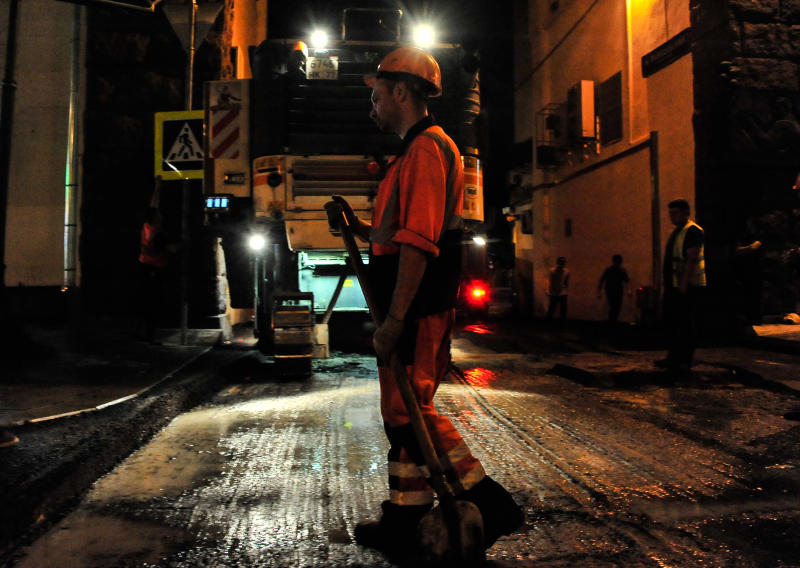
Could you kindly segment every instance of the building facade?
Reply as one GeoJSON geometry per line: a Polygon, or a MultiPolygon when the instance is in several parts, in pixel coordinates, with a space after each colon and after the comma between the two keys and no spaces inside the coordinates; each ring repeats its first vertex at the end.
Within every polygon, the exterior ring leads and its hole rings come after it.
{"type": "MultiPolygon", "coordinates": [[[[604,301],[597,298],[598,280],[614,254],[622,254],[633,288],[654,286],[659,282],[661,249],[670,231],[664,204],[677,197],[695,200],[694,162],[692,61],[684,39],[690,26],[689,7],[684,1],[592,0],[542,1],[518,2],[517,34],[516,121],[516,140],[532,140],[531,162],[515,169],[518,184],[512,195],[516,257],[520,295],[529,313],[541,316],[547,308],[546,283],[549,272],[559,256],[566,257],[571,276],[569,291],[569,317],[599,321],[607,316],[604,301]],[[671,52],[643,74],[642,57],[665,45],[671,52]]],[[[625,301],[621,319],[631,321],[636,315],[633,301],[625,301]]]]}
{"type": "MultiPolygon", "coordinates": [[[[545,283],[548,271],[558,256],[565,256],[572,275],[569,297],[570,318],[602,320],[606,313],[603,301],[597,299],[597,282],[614,253],[623,255],[633,288],[656,288],[660,285],[663,247],[671,230],[666,204],[677,197],[687,198],[706,233],[709,282],[720,290],[713,301],[723,313],[735,299],[734,246],[748,221],[778,210],[791,217],[798,198],[792,187],[798,169],[796,104],[798,92],[797,49],[798,9],[793,1],[688,2],[681,0],[521,0],[516,3],[515,58],[516,142],[531,141],[530,162],[518,164],[510,174],[516,185],[512,191],[518,291],[526,311],[540,316],[546,308],[545,283]]],[[[764,251],[766,256],[791,246],[792,218],[787,233],[764,251]]],[[[640,314],[634,301],[625,301],[621,319],[633,322],[640,314]]],[[[794,301],[787,295],[764,310],[791,310],[794,301]]]]}
{"type": "MultiPolygon", "coordinates": [[[[74,170],[80,162],[80,139],[76,132],[83,109],[80,96],[73,96],[74,121],[70,122],[70,96],[73,91],[83,91],[73,78],[73,65],[83,66],[83,53],[78,51],[76,59],[73,47],[80,47],[85,28],[80,19],[80,9],[70,4],[45,0],[26,0],[18,3],[14,75],[15,90],[10,153],[10,175],[6,211],[5,284],[9,287],[47,287],[58,288],[75,280],[78,269],[75,255],[77,247],[77,215],[70,217],[68,207],[77,203],[76,187],[72,185],[78,173],[74,170]]],[[[7,61],[10,3],[4,2],[0,11],[0,60],[7,61]]],[[[8,69],[4,68],[4,77],[8,77],[8,69]]]]}

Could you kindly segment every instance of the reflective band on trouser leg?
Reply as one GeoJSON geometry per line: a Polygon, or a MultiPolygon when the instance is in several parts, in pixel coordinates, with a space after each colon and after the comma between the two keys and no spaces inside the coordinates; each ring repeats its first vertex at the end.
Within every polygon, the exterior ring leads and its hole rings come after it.
{"type": "Polygon", "coordinates": [[[398,452],[393,448],[389,455],[388,472],[389,476],[390,502],[399,505],[427,505],[433,502],[433,492],[426,479],[429,473],[426,465],[417,466],[403,447],[398,452]]]}
{"type": "MultiPolygon", "coordinates": [[[[446,475],[456,494],[469,489],[485,478],[485,473],[479,461],[472,455],[467,446],[449,419],[438,415],[433,406],[433,398],[438,386],[448,369],[450,332],[454,321],[454,310],[423,317],[418,322],[418,330],[414,352],[414,365],[406,367],[422,413],[437,452],[442,459],[446,475]]],[[[417,456],[418,463],[422,463],[416,442],[408,426],[410,421],[392,373],[388,367],[379,367],[381,390],[381,411],[393,446],[390,456],[390,484],[397,483],[397,490],[392,487],[392,502],[409,504],[410,494],[426,487],[422,473],[415,481],[413,476],[395,476],[396,481],[392,481],[392,471],[406,473],[405,464],[413,463],[405,450],[398,452],[395,448],[405,446],[411,448],[411,454],[417,456]]]]}

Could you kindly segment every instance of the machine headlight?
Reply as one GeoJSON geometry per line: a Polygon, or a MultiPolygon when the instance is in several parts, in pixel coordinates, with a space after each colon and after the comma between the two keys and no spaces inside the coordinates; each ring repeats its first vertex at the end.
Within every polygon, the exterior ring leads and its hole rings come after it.
{"type": "Polygon", "coordinates": [[[266,241],[265,237],[261,234],[253,234],[249,237],[248,242],[249,248],[254,252],[259,252],[263,250],[266,245],[266,241]]]}
{"type": "Polygon", "coordinates": [[[425,24],[415,26],[413,36],[415,44],[422,48],[430,48],[435,42],[435,32],[432,26],[425,24]]]}
{"type": "Polygon", "coordinates": [[[473,239],[474,244],[478,245],[479,246],[485,246],[486,244],[486,239],[482,236],[474,236],[473,239]]]}
{"type": "Polygon", "coordinates": [[[327,47],[329,39],[328,34],[325,30],[319,30],[319,29],[312,32],[311,38],[311,42],[312,46],[316,49],[323,49],[327,47]]]}

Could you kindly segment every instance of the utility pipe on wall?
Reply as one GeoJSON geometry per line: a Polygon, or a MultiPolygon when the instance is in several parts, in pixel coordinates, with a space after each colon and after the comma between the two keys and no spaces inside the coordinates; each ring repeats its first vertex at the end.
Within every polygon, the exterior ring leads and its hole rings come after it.
{"type": "Polygon", "coordinates": [[[7,220],[7,202],[10,173],[10,165],[13,116],[16,87],[15,77],[16,43],[18,16],[18,0],[10,0],[5,60],[5,71],[2,83],[2,101],[0,101],[0,302],[0,309],[5,309],[5,251],[7,220]]]}
{"type": "Polygon", "coordinates": [[[79,144],[76,117],[80,103],[81,28],[82,14],[82,5],[74,4],[73,9],[70,64],[71,68],[68,120],[68,130],[65,175],[65,190],[63,284],[62,292],[77,285],[77,239],[78,175],[79,162],[78,157],[79,144]]]}
{"type": "Polygon", "coordinates": [[[652,249],[652,260],[653,258],[652,271],[653,284],[657,289],[660,285],[661,277],[661,259],[660,196],[659,155],[659,140],[657,131],[651,131],[649,139],[650,155],[651,202],[652,249]]]}

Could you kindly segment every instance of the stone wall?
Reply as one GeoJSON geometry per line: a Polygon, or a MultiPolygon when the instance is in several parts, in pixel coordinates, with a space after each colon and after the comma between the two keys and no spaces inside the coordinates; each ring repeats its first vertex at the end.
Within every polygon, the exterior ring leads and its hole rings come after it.
{"type": "Polygon", "coordinates": [[[786,291],[793,289],[794,268],[779,261],[797,244],[800,219],[795,210],[800,208],[799,194],[793,187],[800,163],[800,0],[691,0],[695,101],[695,127],[697,174],[697,216],[707,233],[710,280],[724,290],[735,291],[738,278],[733,260],[738,239],[769,237],[762,254],[770,266],[769,274],[779,274],[784,284],[780,293],[770,292],[770,282],[766,282],[765,307],[766,312],[793,311],[795,294],[786,291]],[[774,218],[789,219],[788,224],[767,223],[774,218]]]}

